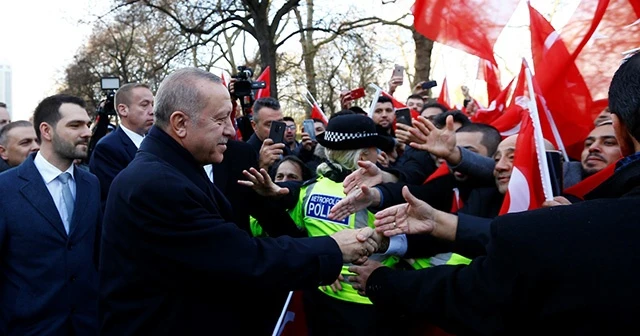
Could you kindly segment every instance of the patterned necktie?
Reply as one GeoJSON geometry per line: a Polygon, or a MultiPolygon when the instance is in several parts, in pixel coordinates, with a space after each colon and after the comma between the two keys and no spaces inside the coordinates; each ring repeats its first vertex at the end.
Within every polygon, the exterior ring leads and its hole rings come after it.
{"type": "Polygon", "coordinates": [[[62,184],[62,194],[64,205],[67,211],[67,220],[63,222],[65,229],[68,235],[70,229],[70,224],[72,219],[74,208],[74,204],[75,202],[69,186],[68,182],[71,177],[71,173],[65,172],[58,176],[58,178],[62,184]]]}

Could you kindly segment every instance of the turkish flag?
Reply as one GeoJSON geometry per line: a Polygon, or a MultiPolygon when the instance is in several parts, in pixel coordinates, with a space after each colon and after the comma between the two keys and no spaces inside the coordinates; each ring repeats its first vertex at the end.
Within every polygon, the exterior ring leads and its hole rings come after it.
{"type": "MultiPolygon", "coordinates": [[[[571,56],[559,35],[550,24],[542,15],[529,5],[532,54],[536,71],[535,82],[539,85],[536,89],[536,95],[543,97],[542,106],[548,109],[557,128],[562,142],[567,150],[571,149],[568,156],[580,158],[582,143],[594,126],[591,111],[592,99],[588,88],[580,72],[574,63],[570,61],[571,56]],[[579,148],[576,151],[576,144],[580,144],[579,148]]],[[[557,141],[552,141],[557,145],[557,141]]]]}
{"type": "Polygon", "coordinates": [[[476,112],[470,119],[473,123],[481,123],[490,124],[502,116],[502,115],[507,103],[507,98],[514,80],[513,79],[501,93],[493,100],[492,100],[487,108],[479,108],[476,112]]]}
{"type": "Polygon", "coordinates": [[[493,47],[499,35],[517,7],[519,0],[416,0],[413,8],[414,26],[419,33],[432,40],[466,52],[487,60],[497,65],[493,53],[493,47]]]}
{"type": "Polygon", "coordinates": [[[270,86],[271,81],[270,74],[270,68],[268,65],[261,74],[256,80],[257,81],[264,81],[266,85],[264,89],[258,89],[255,94],[255,98],[256,100],[260,98],[267,97],[271,97],[270,86]]]}
{"type": "MultiPolygon", "coordinates": [[[[508,213],[520,212],[539,208],[545,200],[543,188],[537,149],[535,143],[533,123],[528,110],[521,109],[522,122],[516,143],[513,165],[510,178],[507,192],[500,211],[500,215],[508,213]]],[[[540,155],[546,155],[543,151],[540,155]]]]}
{"type": "Polygon", "coordinates": [[[443,81],[441,90],[439,95],[437,99],[437,102],[445,106],[449,111],[453,105],[451,104],[451,100],[449,95],[447,81],[446,76],[443,81]]]}

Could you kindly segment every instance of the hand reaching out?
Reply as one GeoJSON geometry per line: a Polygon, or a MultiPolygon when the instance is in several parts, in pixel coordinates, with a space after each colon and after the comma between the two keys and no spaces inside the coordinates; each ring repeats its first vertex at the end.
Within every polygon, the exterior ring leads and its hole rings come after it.
{"type": "Polygon", "coordinates": [[[426,203],[418,199],[410,193],[406,185],[402,190],[403,196],[408,203],[393,206],[376,213],[375,220],[376,231],[382,233],[388,237],[400,234],[428,234],[435,230],[436,224],[436,210],[426,203]]]}
{"type": "Polygon", "coordinates": [[[372,205],[374,198],[374,193],[379,191],[372,189],[363,184],[360,188],[355,190],[337,203],[332,207],[328,216],[329,219],[340,221],[353,214],[372,205]]]}
{"type": "Polygon", "coordinates": [[[453,116],[448,116],[446,120],[446,125],[444,129],[438,129],[430,121],[423,117],[419,117],[418,120],[413,122],[414,127],[409,130],[416,141],[410,143],[411,147],[421,150],[427,151],[438,157],[443,158],[453,164],[459,163],[459,152],[456,146],[456,141],[455,130],[453,120],[453,116]],[[456,158],[458,162],[456,163],[456,158]]]}
{"type": "Polygon", "coordinates": [[[355,276],[351,276],[347,279],[352,283],[352,287],[357,290],[360,295],[365,296],[366,294],[366,284],[371,273],[375,270],[381,267],[385,267],[380,262],[372,260],[367,260],[366,262],[359,266],[354,265],[349,267],[349,271],[356,274],[355,276]]]}
{"type": "Polygon", "coordinates": [[[383,182],[382,172],[374,163],[367,161],[357,161],[360,168],[356,170],[345,178],[344,182],[343,180],[344,193],[348,195],[350,192],[360,186],[365,185],[369,187],[372,187],[379,184],[383,182]]]}
{"type": "Polygon", "coordinates": [[[343,256],[343,262],[348,263],[361,264],[365,262],[371,254],[378,250],[378,242],[374,239],[375,231],[368,227],[366,227],[358,230],[350,229],[341,230],[329,236],[334,239],[340,248],[343,256]]]}
{"type": "Polygon", "coordinates": [[[243,174],[247,177],[248,181],[244,180],[239,180],[238,182],[239,184],[253,188],[259,195],[266,197],[272,197],[285,195],[289,193],[289,188],[283,188],[274,183],[271,178],[267,173],[265,169],[261,168],[259,172],[254,168],[250,168],[249,171],[243,169],[243,174]]]}

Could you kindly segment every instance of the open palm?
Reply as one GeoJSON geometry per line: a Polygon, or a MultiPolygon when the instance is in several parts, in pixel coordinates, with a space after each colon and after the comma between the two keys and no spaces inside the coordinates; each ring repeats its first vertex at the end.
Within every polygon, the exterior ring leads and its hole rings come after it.
{"type": "Polygon", "coordinates": [[[415,141],[410,144],[414,148],[430,152],[436,156],[443,158],[449,157],[455,149],[456,145],[455,129],[452,116],[448,116],[446,120],[446,126],[442,129],[436,128],[430,121],[423,117],[419,117],[417,122],[414,122],[414,127],[410,131],[412,138],[415,141]]]}
{"type": "Polygon", "coordinates": [[[366,185],[362,185],[360,188],[355,190],[333,206],[328,216],[331,219],[340,221],[352,214],[353,214],[370,206],[373,201],[373,197],[371,194],[371,190],[366,185]]]}
{"type": "Polygon", "coordinates": [[[387,237],[402,234],[430,234],[434,229],[436,224],[435,219],[435,214],[436,210],[426,203],[416,198],[409,192],[408,187],[404,186],[402,192],[407,203],[402,204],[391,207],[376,213],[374,225],[376,226],[376,231],[382,233],[387,237]]]}

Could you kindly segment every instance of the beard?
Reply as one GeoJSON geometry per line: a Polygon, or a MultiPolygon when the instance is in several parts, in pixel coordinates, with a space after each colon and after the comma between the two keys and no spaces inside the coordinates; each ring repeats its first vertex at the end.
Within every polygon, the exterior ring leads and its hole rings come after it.
{"type": "Polygon", "coordinates": [[[87,157],[88,141],[80,140],[82,141],[67,141],[58,136],[55,132],[52,139],[52,143],[54,151],[62,158],[72,160],[79,159],[83,159],[87,157]],[[77,146],[84,143],[86,149],[82,149],[77,146]]]}

